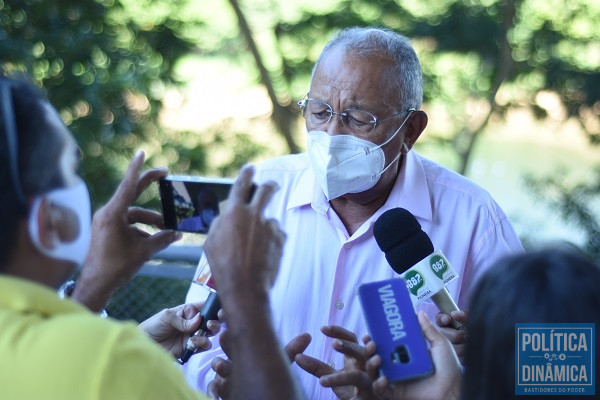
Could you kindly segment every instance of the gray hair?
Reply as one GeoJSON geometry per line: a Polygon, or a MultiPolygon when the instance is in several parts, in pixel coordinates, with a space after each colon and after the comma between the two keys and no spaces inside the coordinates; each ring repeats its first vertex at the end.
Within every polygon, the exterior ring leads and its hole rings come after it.
{"type": "Polygon", "coordinates": [[[399,102],[407,109],[412,108],[417,109],[421,108],[423,97],[423,82],[421,68],[416,54],[408,38],[389,29],[378,27],[352,27],[340,31],[323,49],[313,68],[312,77],[319,63],[327,52],[333,48],[340,47],[348,54],[359,56],[381,56],[382,51],[394,60],[395,67],[393,87],[398,95],[399,102]]]}

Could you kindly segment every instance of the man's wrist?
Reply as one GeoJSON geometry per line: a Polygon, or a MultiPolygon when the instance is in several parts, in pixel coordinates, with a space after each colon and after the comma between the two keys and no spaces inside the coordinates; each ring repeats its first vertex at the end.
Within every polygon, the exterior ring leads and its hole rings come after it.
{"type": "Polygon", "coordinates": [[[71,280],[66,282],[59,288],[58,293],[59,297],[64,298],[70,298],[82,304],[92,311],[92,312],[97,313],[102,317],[108,317],[108,314],[104,308],[105,302],[99,301],[95,303],[86,301],[86,298],[81,296],[82,290],[77,290],[82,286],[78,286],[74,280],[71,280]],[[97,305],[101,303],[103,305],[97,305]]]}
{"type": "Polygon", "coordinates": [[[261,290],[253,290],[249,288],[245,288],[237,290],[219,291],[219,296],[224,310],[228,320],[233,321],[245,320],[248,318],[253,318],[259,316],[271,316],[271,310],[268,292],[261,290]]]}

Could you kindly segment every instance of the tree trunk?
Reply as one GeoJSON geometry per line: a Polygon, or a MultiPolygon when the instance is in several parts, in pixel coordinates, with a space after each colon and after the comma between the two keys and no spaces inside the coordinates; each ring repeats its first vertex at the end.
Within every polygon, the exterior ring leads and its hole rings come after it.
{"type": "Polygon", "coordinates": [[[293,138],[293,124],[298,113],[294,112],[293,104],[282,104],[277,97],[274,88],[272,81],[262,59],[252,35],[250,28],[237,0],[228,0],[233,8],[238,19],[238,24],[242,35],[244,36],[251,51],[260,74],[260,78],[261,82],[266,88],[273,107],[273,111],[271,117],[276,127],[285,139],[290,153],[298,153],[300,149],[295,142],[293,138]]]}
{"type": "Polygon", "coordinates": [[[489,122],[491,116],[497,111],[498,105],[495,99],[498,91],[502,84],[511,74],[513,67],[513,61],[511,51],[511,47],[507,37],[509,29],[513,26],[516,9],[515,0],[505,0],[503,8],[502,41],[500,45],[500,62],[493,86],[491,89],[487,100],[490,107],[488,113],[480,125],[472,131],[465,127],[465,133],[468,137],[468,143],[465,149],[459,149],[459,154],[461,158],[461,164],[458,172],[463,175],[466,173],[474,147],[481,134],[489,122]]]}

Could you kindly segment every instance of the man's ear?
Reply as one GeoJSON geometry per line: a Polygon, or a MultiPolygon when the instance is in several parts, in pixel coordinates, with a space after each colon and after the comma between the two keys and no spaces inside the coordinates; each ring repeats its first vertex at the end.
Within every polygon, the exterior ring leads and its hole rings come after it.
{"type": "Polygon", "coordinates": [[[420,136],[426,127],[428,122],[428,117],[426,113],[422,110],[414,111],[407,122],[407,128],[404,140],[409,150],[411,149],[414,144],[420,136]]]}
{"type": "Polygon", "coordinates": [[[60,241],[59,238],[59,232],[56,226],[56,219],[53,213],[53,208],[50,202],[47,198],[43,198],[38,209],[37,216],[37,226],[40,242],[46,249],[51,250],[55,248],[60,241]]]}

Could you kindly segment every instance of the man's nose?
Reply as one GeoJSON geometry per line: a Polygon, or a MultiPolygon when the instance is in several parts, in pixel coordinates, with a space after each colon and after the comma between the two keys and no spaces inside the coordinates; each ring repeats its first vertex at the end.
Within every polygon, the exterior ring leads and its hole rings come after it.
{"type": "Polygon", "coordinates": [[[340,114],[337,114],[333,113],[329,121],[326,131],[330,136],[331,136],[343,134],[347,134],[345,125],[342,123],[342,119],[340,114]]]}

